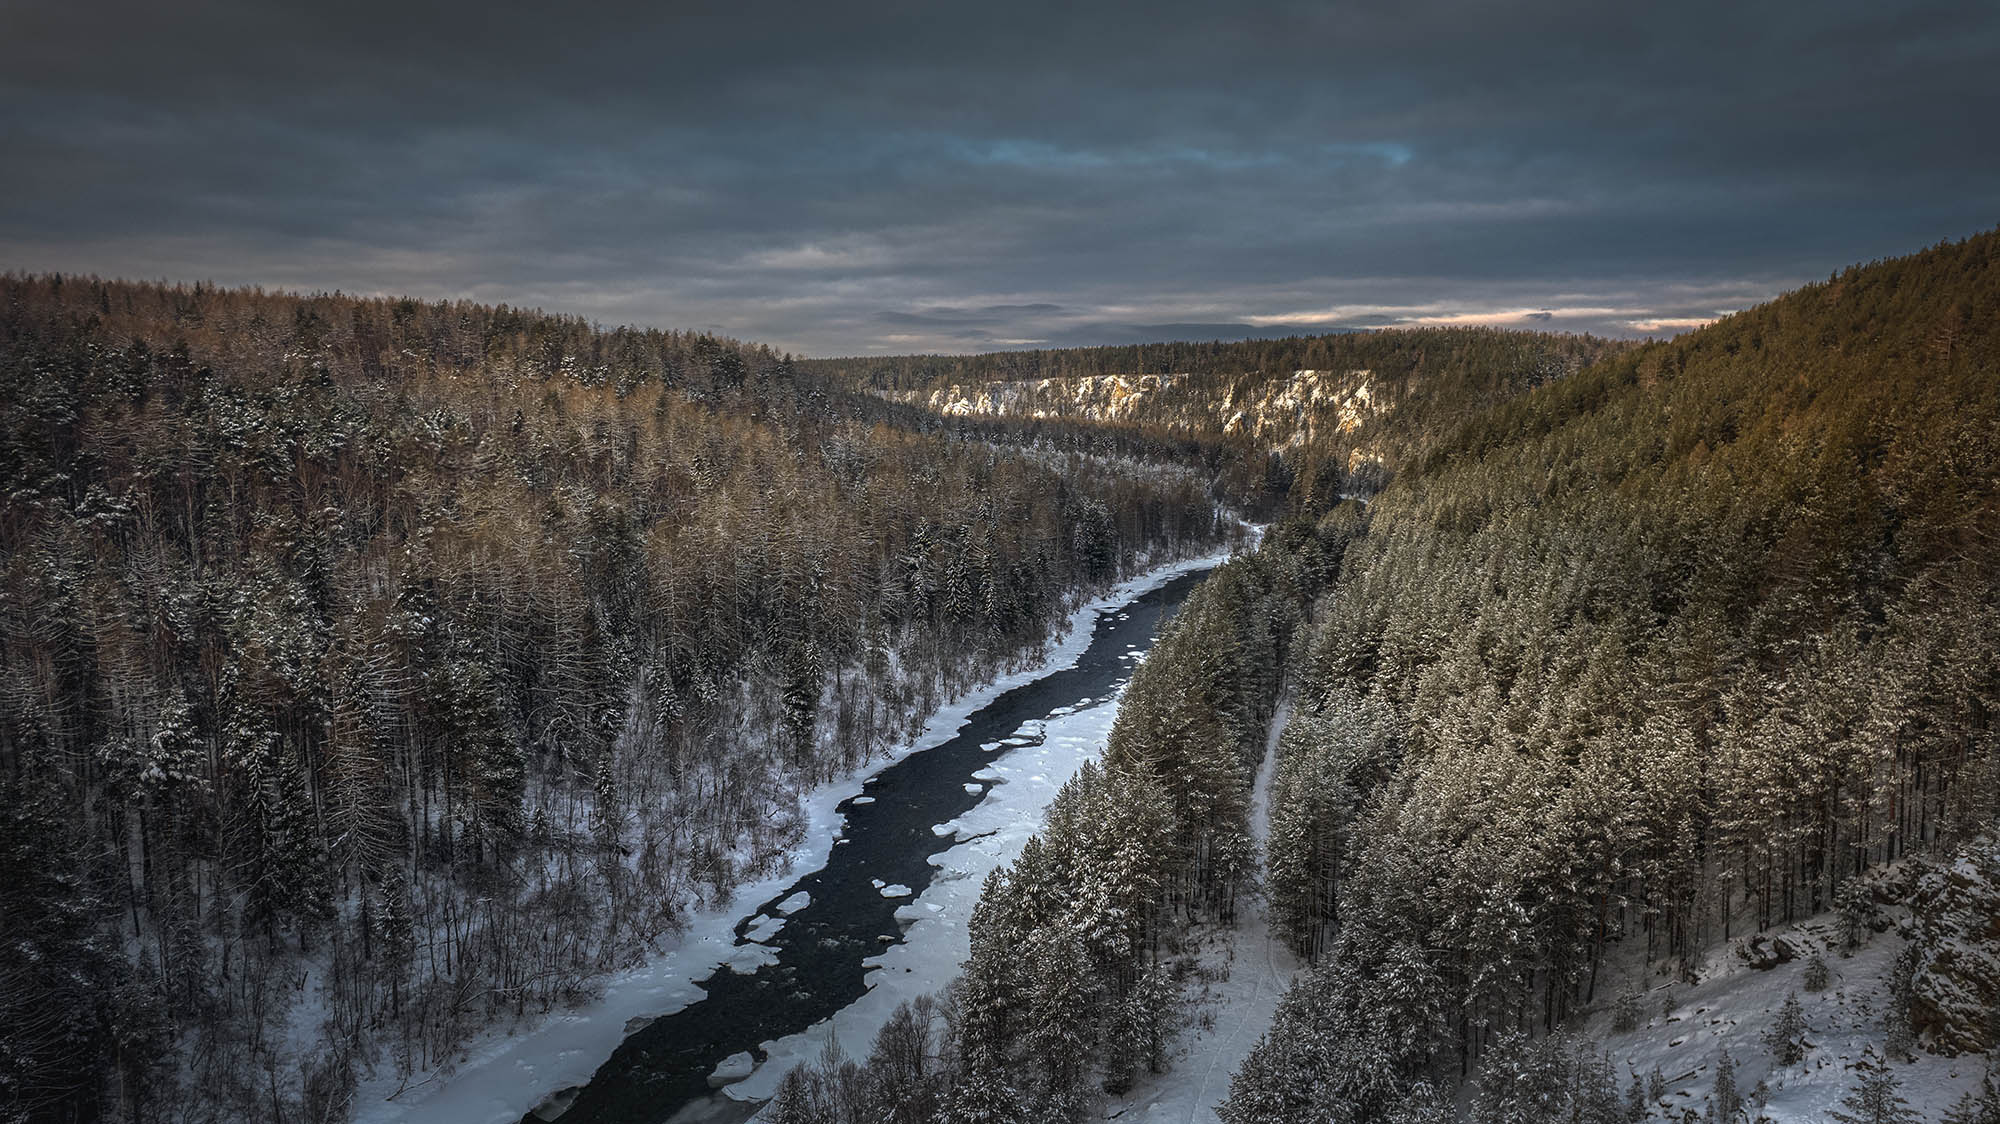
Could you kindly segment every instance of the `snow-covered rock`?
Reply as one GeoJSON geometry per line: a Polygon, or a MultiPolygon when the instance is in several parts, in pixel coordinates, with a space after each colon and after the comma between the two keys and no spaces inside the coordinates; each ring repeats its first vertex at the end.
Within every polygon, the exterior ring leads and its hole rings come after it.
{"type": "Polygon", "coordinates": [[[1766,971],[1799,958],[1800,953],[1796,939],[1787,936],[1767,937],[1748,938],[1737,947],[1737,955],[1752,969],[1766,971]]]}
{"type": "Polygon", "coordinates": [[[1981,1053],[1993,1048],[2000,1039],[2000,844],[1985,837],[1948,863],[1939,864],[1919,878],[1912,897],[1910,929],[1918,960],[1913,985],[1911,1023],[1929,1049],[1945,1054],[1981,1053]]]}

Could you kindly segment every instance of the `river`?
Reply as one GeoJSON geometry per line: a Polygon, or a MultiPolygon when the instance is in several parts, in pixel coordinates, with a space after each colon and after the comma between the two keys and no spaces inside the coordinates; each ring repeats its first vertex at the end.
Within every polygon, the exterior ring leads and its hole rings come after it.
{"type": "MultiPolygon", "coordinates": [[[[988,796],[996,748],[1035,744],[1018,733],[1051,718],[1113,704],[1136,664],[1135,655],[1150,648],[1159,630],[1208,571],[1188,572],[1097,616],[1088,646],[1073,665],[1007,691],[971,715],[955,734],[882,770],[839,807],[846,825],[825,866],[794,881],[743,919],[734,930],[739,946],[758,942],[770,951],[752,972],[723,967],[703,984],[704,997],[631,1033],[585,1085],[562,1093],[523,1121],[538,1124],[560,1111],[561,1124],[646,1124],[743,1120],[757,1108],[714,1092],[707,1079],[725,1059],[746,1052],[762,1062],[761,1044],[795,1035],[831,1017],[867,993],[868,960],[906,937],[896,909],[924,892],[936,871],[929,860],[959,842],[933,829],[965,815],[988,796]],[[885,897],[884,885],[910,892],[885,897]]],[[[950,982],[945,978],[926,982],[935,989],[950,982]]],[[[851,1045],[865,1055],[866,1042],[851,1045]]]]}

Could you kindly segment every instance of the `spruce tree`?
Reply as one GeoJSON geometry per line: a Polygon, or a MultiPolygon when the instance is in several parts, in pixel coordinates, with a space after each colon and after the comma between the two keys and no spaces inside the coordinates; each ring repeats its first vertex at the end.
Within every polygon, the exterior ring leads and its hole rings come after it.
{"type": "Polygon", "coordinates": [[[1849,1091],[1831,1117],[1839,1124],[1921,1124],[1921,1118],[1900,1093],[1899,1084],[1887,1061],[1871,1051],[1861,1064],[1858,1083],[1849,1091]]]}
{"type": "Polygon", "coordinates": [[[1943,1124],[2000,1124],[2000,1080],[1996,1080],[1995,1072],[1990,1066],[1977,1090],[1969,1091],[1948,1111],[1943,1124]]]}
{"type": "Polygon", "coordinates": [[[1806,1054],[1806,1036],[1809,1031],[1796,991],[1788,994],[1778,1016],[1764,1036],[1764,1042],[1779,1066],[1790,1066],[1802,1061],[1806,1054]]]}
{"type": "Polygon", "coordinates": [[[1732,1124],[1743,1111],[1743,1099],[1737,1087],[1733,1058],[1725,1051],[1719,1057],[1716,1064],[1716,1073],[1711,1100],[1711,1118],[1721,1124],[1732,1124]]]}
{"type": "Polygon", "coordinates": [[[1649,1112],[1650,1105],[1644,1082],[1638,1073],[1634,1070],[1625,1098],[1625,1119],[1628,1124],[1638,1124],[1646,1118],[1649,1112]]]}
{"type": "Polygon", "coordinates": [[[1886,1031],[1884,1053],[1891,1060],[1909,1060],[1915,1039],[1912,1014],[1915,997],[1915,977],[1919,955],[1917,946],[1910,944],[1901,949],[1892,965],[1886,985],[1884,1000],[1884,1019],[1886,1031]]]}

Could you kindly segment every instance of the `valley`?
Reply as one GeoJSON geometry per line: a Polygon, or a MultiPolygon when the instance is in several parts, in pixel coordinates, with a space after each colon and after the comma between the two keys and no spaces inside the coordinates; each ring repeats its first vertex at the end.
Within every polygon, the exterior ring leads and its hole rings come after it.
{"type": "Polygon", "coordinates": [[[2000,3],[1686,0],[1666,10],[1585,0],[928,4],[770,0],[756,4],[7,0],[0,33],[0,1124],[2000,1124],[2000,144],[2000,3]]]}
{"type": "MultiPolygon", "coordinates": [[[[10,994],[24,1014],[63,1001],[143,1036],[71,1074],[138,1106],[186,1096],[198,1116],[485,1122],[1178,1120],[1499,1124],[1551,1112],[1591,1124],[1707,1118],[1808,1124],[1863,1103],[1986,1124],[2000,962],[1982,914],[1995,811],[1994,530],[1993,235],[1848,272],[1666,344],[1457,328],[1214,346],[963,358],[916,387],[931,358],[806,361],[703,335],[626,334],[488,308],[25,279],[9,281],[11,538],[6,856],[53,879],[6,889],[30,965],[10,994]],[[1127,360],[1181,371],[1091,374],[1127,360]]],[[[12,1054],[61,1069],[55,1036],[12,1054]]]]}

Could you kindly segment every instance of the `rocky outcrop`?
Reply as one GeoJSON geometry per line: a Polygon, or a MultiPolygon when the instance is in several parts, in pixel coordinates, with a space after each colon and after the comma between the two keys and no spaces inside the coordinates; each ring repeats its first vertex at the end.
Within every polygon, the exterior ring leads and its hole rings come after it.
{"type": "Polygon", "coordinates": [[[1929,1049],[1944,1054],[1982,1053],[2000,1043],[2000,841],[1984,836],[1951,861],[1933,865],[1917,879],[1910,901],[1909,932],[1917,957],[1911,1012],[1912,1026],[1929,1049]]]}
{"type": "Polygon", "coordinates": [[[953,417],[1000,416],[1080,420],[1101,423],[1138,423],[1220,428],[1225,434],[1247,436],[1274,450],[1285,451],[1323,436],[1355,434],[1390,408],[1368,369],[1344,371],[1311,370],[1238,376],[1192,376],[1186,373],[1084,376],[962,384],[931,390],[883,391],[884,397],[953,417]]]}
{"type": "Polygon", "coordinates": [[[1769,970],[1786,963],[1811,955],[1813,948],[1794,933],[1769,937],[1760,936],[1749,938],[1737,946],[1736,955],[1753,969],[1761,971],[1769,970]]]}

